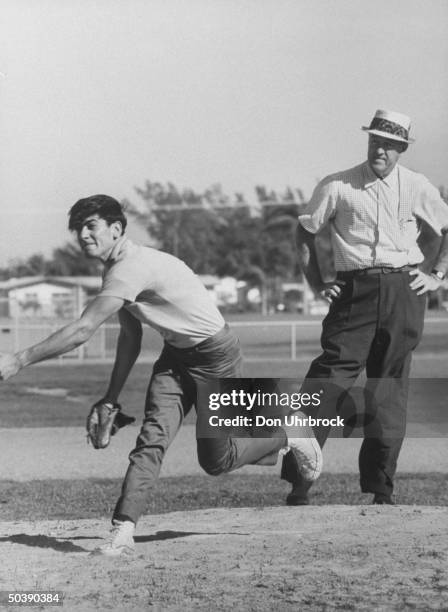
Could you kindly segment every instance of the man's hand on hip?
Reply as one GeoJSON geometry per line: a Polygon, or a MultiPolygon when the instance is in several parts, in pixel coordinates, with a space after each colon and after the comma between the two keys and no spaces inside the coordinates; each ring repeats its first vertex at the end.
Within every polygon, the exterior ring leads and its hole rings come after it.
{"type": "Polygon", "coordinates": [[[409,275],[415,278],[409,283],[412,290],[416,291],[417,295],[422,295],[430,291],[434,291],[438,289],[441,285],[441,280],[437,279],[434,275],[424,273],[424,272],[418,269],[409,271],[409,275]]]}
{"type": "Polygon", "coordinates": [[[318,292],[321,298],[322,298],[326,301],[331,304],[332,302],[340,297],[342,291],[342,287],[346,284],[344,281],[336,280],[324,284],[318,292]]]}
{"type": "Polygon", "coordinates": [[[0,354],[0,380],[6,380],[11,377],[17,374],[21,368],[20,362],[15,354],[9,353],[0,354]]]}

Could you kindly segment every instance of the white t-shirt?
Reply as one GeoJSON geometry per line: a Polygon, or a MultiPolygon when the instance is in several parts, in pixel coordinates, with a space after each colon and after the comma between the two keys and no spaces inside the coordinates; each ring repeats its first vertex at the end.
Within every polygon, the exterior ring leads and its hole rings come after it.
{"type": "Polygon", "coordinates": [[[119,297],[126,301],[125,307],[133,316],[157,330],[169,344],[179,348],[191,347],[214,335],[225,326],[225,321],[201,281],[187,265],[176,257],[158,250],[136,244],[124,236],[119,239],[106,263],[103,278],[103,283],[99,296],[119,297]]]}

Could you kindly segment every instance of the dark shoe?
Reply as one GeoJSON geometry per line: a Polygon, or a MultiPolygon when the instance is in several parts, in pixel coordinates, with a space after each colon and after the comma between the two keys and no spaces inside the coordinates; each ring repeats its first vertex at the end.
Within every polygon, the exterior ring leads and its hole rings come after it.
{"type": "Polygon", "coordinates": [[[302,483],[296,483],[292,485],[292,490],[288,495],[286,499],[286,504],[291,506],[295,506],[308,505],[309,503],[308,491],[311,487],[311,483],[302,483]]]}
{"type": "Polygon", "coordinates": [[[291,506],[308,505],[309,501],[308,492],[313,483],[309,481],[305,481],[298,470],[297,463],[293,454],[290,450],[289,452],[285,454],[282,465],[281,478],[292,484],[292,488],[286,499],[286,504],[291,506]]]}
{"type": "Polygon", "coordinates": [[[392,499],[390,495],[378,493],[376,493],[373,499],[372,504],[377,505],[395,505],[395,503],[392,499]]]}

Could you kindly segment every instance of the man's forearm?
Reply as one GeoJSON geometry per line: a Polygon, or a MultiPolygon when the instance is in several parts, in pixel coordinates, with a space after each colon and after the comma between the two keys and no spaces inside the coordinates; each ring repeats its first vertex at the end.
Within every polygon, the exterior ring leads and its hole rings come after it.
{"type": "Polygon", "coordinates": [[[298,254],[299,265],[312,289],[317,292],[322,288],[323,281],[318,262],[315,244],[315,235],[304,229],[299,223],[297,230],[296,239],[298,254]]]}
{"type": "Polygon", "coordinates": [[[57,331],[41,342],[28,348],[16,353],[15,356],[19,363],[21,368],[68,352],[76,348],[86,342],[95,331],[78,320],[57,331]]]}
{"type": "Polygon", "coordinates": [[[110,384],[104,397],[113,402],[117,402],[118,398],[132,368],[140,352],[141,344],[141,337],[136,338],[120,333],[118,341],[115,362],[111,375],[110,384]]]}
{"type": "Polygon", "coordinates": [[[434,266],[434,268],[446,274],[447,274],[448,270],[448,229],[443,234],[439,250],[434,266]]]}

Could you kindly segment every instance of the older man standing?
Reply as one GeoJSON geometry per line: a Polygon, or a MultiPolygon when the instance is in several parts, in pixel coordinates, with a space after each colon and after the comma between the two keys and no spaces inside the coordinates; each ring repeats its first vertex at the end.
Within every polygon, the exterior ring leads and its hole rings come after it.
{"type": "MultiPolygon", "coordinates": [[[[367,161],[353,168],[328,176],[318,184],[304,214],[299,217],[298,236],[299,258],[308,281],[331,305],[323,324],[321,341],[323,353],[312,362],[304,383],[304,391],[322,390],[321,414],[325,416],[340,409],[344,397],[364,368],[367,376],[366,411],[364,422],[364,436],[359,459],[361,490],[374,493],[373,504],[392,504],[393,480],[405,430],[407,395],[411,356],[422,336],[427,291],[438,289],[448,269],[448,207],[437,190],[425,177],[398,164],[399,158],[413,140],[409,138],[410,118],[400,113],[378,109],[369,127],[363,127],[369,134],[367,161]],[[439,252],[430,275],[418,268],[424,258],[417,241],[422,220],[442,237],[439,252]],[[334,282],[324,283],[317,260],[315,237],[325,227],[329,228],[336,275],[334,282]]],[[[309,484],[295,478],[285,455],[282,477],[294,484],[286,503],[297,505],[308,503],[309,484]]],[[[315,433],[322,447],[329,433],[329,428],[321,428],[315,433]]]]}

